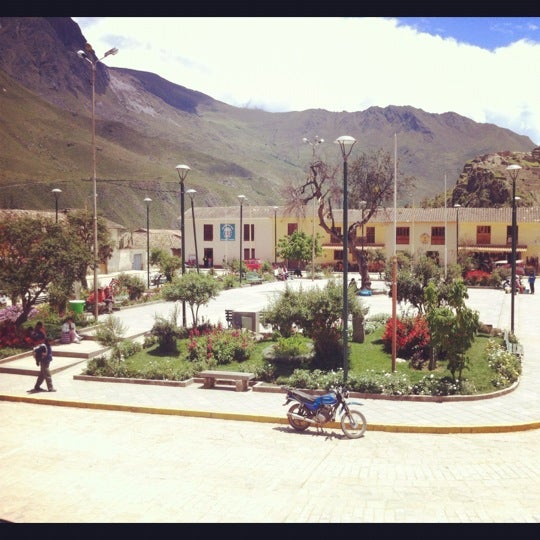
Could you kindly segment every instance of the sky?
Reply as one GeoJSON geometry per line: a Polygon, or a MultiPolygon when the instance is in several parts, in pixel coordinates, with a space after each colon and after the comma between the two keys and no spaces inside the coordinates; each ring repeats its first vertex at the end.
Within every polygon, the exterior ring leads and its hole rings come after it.
{"type": "MultiPolygon", "coordinates": [[[[309,109],[355,112],[374,106],[411,106],[432,113],[454,112],[480,123],[491,123],[529,137],[535,145],[540,145],[540,17],[80,17],[72,17],[100,58],[114,46],[120,52],[103,60],[107,66],[129,68],[154,73],[169,81],[202,93],[233,106],[255,108],[271,112],[303,111],[309,109]]],[[[305,137],[341,135],[312,133],[305,137]]],[[[354,137],[361,141],[361,134],[350,134],[354,137]]]]}

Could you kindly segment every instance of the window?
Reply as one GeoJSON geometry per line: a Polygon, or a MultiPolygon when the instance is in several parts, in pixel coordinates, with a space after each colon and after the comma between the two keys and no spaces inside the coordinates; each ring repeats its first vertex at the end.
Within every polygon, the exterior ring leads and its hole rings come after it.
{"type": "Polygon", "coordinates": [[[432,227],[431,230],[431,244],[434,245],[444,245],[445,243],[445,227],[441,227],[437,226],[438,227],[432,227]]]}
{"type": "Polygon", "coordinates": [[[204,224],[203,229],[203,240],[206,241],[213,241],[213,225],[211,224],[204,224]]]}
{"type": "Polygon", "coordinates": [[[396,230],[396,244],[409,244],[410,232],[410,228],[408,227],[397,227],[396,230]]]}
{"type": "Polygon", "coordinates": [[[484,225],[480,225],[478,226],[477,227],[477,244],[490,244],[491,242],[491,226],[484,225]]]}
{"type": "Polygon", "coordinates": [[[287,233],[288,235],[292,235],[294,232],[298,230],[298,223],[288,223],[287,226],[287,233]]]}
{"type": "Polygon", "coordinates": [[[244,224],[244,231],[243,240],[246,241],[254,241],[254,224],[244,224]]]}
{"type": "Polygon", "coordinates": [[[375,242],[375,227],[371,226],[365,228],[365,237],[366,235],[365,242],[368,244],[374,244],[375,242]]]}

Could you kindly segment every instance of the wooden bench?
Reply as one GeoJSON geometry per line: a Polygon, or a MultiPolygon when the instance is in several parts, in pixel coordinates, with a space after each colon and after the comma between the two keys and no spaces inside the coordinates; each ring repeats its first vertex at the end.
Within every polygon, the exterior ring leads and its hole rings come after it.
{"type": "Polygon", "coordinates": [[[233,310],[231,309],[225,309],[225,318],[227,325],[228,329],[232,327],[233,314],[233,310]]]}
{"type": "Polygon", "coordinates": [[[256,377],[253,373],[225,371],[213,371],[207,370],[199,373],[199,376],[203,378],[203,384],[204,388],[213,388],[217,381],[234,381],[236,386],[236,391],[248,391],[248,382],[256,377]]]}
{"type": "Polygon", "coordinates": [[[246,283],[247,283],[251,284],[249,285],[262,284],[263,281],[261,276],[255,272],[247,272],[245,277],[246,283]]]}

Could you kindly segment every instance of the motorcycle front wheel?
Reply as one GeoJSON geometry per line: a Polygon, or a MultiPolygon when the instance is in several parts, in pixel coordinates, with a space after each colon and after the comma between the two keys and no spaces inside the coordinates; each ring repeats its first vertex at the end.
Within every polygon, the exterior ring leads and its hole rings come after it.
{"type": "Polygon", "coordinates": [[[309,422],[299,419],[290,417],[291,414],[300,414],[300,410],[301,406],[300,404],[296,403],[289,408],[287,416],[289,423],[294,429],[298,431],[302,431],[306,430],[309,426],[309,422]]]}
{"type": "Polygon", "coordinates": [[[341,419],[341,427],[344,433],[348,438],[353,439],[359,438],[363,436],[366,430],[367,426],[367,422],[365,417],[360,411],[356,410],[351,410],[347,413],[346,411],[343,415],[341,419]]]}

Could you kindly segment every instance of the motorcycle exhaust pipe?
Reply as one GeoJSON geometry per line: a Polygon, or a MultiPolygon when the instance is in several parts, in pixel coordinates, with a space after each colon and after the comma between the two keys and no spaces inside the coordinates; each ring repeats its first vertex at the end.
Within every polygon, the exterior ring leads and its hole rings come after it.
{"type": "Polygon", "coordinates": [[[288,418],[290,418],[301,421],[307,422],[314,425],[321,425],[321,422],[315,421],[317,420],[310,419],[298,414],[294,413],[287,413],[288,418]]]}

